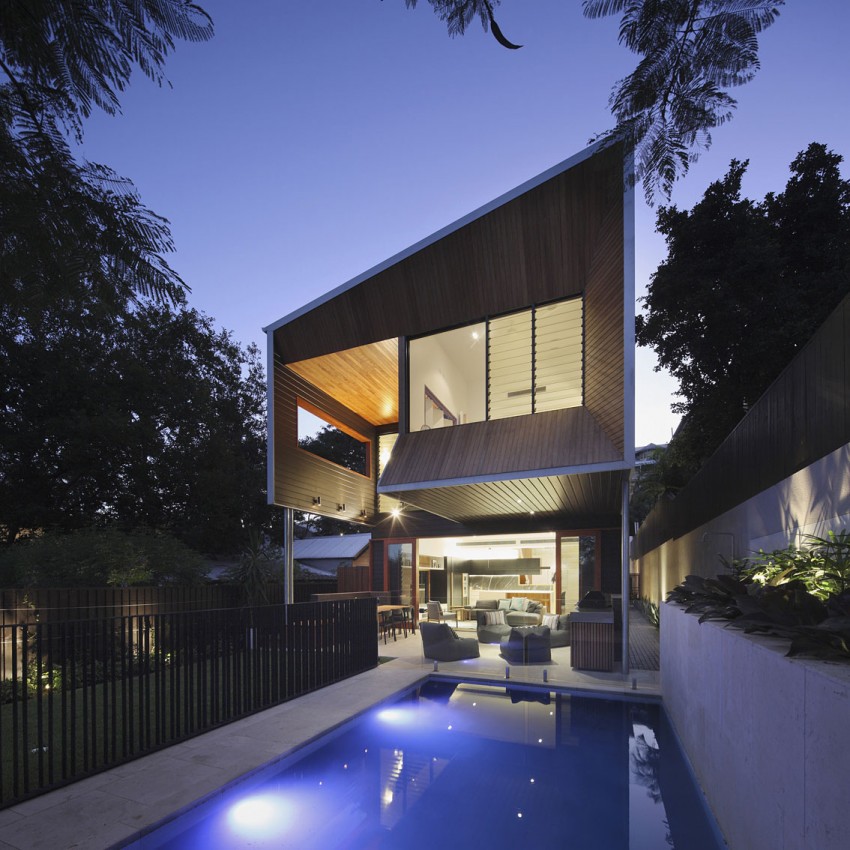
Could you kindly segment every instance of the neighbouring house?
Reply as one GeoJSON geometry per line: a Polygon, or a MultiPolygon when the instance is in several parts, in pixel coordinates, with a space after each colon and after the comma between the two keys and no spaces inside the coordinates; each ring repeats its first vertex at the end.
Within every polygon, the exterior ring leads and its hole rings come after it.
{"type": "Polygon", "coordinates": [[[269,499],[285,509],[285,539],[292,540],[292,511],[304,511],[361,524],[370,534],[371,587],[413,606],[434,598],[457,608],[487,598],[520,597],[540,600],[550,612],[568,612],[589,589],[619,594],[627,582],[627,523],[623,514],[634,457],[634,279],[633,193],[627,176],[630,158],[622,143],[594,145],[268,327],[269,499]],[[304,449],[305,437],[322,434],[322,451],[304,449]]]}
{"type": "Polygon", "coordinates": [[[293,540],[293,559],[296,567],[318,578],[336,578],[339,568],[358,567],[366,567],[370,565],[370,551],[371,533],[365,532],[356,534],[334,535],[299,539],[293,540]]]}

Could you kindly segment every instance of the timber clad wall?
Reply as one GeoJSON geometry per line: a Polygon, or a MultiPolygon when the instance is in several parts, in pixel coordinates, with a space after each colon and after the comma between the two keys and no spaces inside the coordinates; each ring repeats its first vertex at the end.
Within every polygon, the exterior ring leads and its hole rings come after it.
{"type": "Polygon", "coordinates": [[[624,314],[622,277],[623,271],[623,206],[614,204],[604,222],[594,244],[595,251],[589,274],[585,299],[585,406],[596,419],[621,455],[624,451],[624,357],[623,336],[624,314]]]}
{"type": "MultiPolygon", "coordinates": [[[[284,333],[275,333],[276,352],[288,363],[399,336],[412,336],[582,293],[587,283],[600,227],[613,206],[619,210],[619,226],[622,233],[622,145],[614,145],[472,221],[286,324],[284,333]]],[[[622,260],[615,275],[622,287],[622,260]]]]}
{"type": "Polygon", "coordinates": [[[305,381],[291,370],[280,364],[275,358],[275,430],[274,434],[275,502],[299,510],[322,513],[351,521],[361,521],[360,514],[363,509],[371,520],[376,512],[375,477],[375,427],[305,381]],[[301,398],[372,441],[372,477],[366,477],[326,461],[297,447],[297,398],[301,398]],[[323,510],[317,511],[312,502],[315,496],[321,497],[323,510]],[[337,505],[343,504],[346,510],[336,511],[337,505]]]}
{"type": "Polygon", "coordinates": [[[459,427],[443,428],[400,436],[394,448],[392,464],[383,477],[382,487],[405,482],[435,481],[446,478],[463,478],[479,475],[551,469],[568,466],[615,461],[622,457],[596,422],[584,408],[576,407],[525,416],[484,422],[470,423],[459,427]]]}
{"type": "MultiPolygon", "coordinates": [[[[658,502],[636,536],[634,551],[635,557],[642,557],[672,538],[678,538],[778,483],[850,442],[850,296],[847,296],[804,348],[757,402],[692,480],[673,501],[658,502]]],[[[813,503],[827,495],[813,492],[811,496],[813,503]]]]}

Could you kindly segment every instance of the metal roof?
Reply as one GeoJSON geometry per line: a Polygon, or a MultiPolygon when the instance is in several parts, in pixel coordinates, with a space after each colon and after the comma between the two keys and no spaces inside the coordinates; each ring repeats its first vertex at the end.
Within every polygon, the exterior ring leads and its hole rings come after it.
{"type": "Polygon", "coordinates": [[[363,552],[371,540],[371,532],[353,534],[297,539],[293,541],[293,556],[294,560],[308,559],[312,560],[323,559],[342,559],[355,558],[363,552]]]}

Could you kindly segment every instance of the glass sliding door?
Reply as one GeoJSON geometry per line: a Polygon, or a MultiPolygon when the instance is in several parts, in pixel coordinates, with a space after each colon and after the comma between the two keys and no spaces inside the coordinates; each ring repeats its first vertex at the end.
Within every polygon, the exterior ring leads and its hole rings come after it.
{"type": "Polygon", "coordinates": [[[389,593],[389,603],[410,606],[415,609],[417,602],[417,578],[415,566],[415,540],[393,540],[386,542],[385,573],[385,586],[389,593]]]}
{"type": "Polygon", "coordinates": [[[599,536],[597,531],[561,532],[557,533],[556,554],[558,559],[557,568],[557,579],[558,613],[567,614],[574,610],[578,602],[588,591],[601,589],[601,570],[599,536]]]}

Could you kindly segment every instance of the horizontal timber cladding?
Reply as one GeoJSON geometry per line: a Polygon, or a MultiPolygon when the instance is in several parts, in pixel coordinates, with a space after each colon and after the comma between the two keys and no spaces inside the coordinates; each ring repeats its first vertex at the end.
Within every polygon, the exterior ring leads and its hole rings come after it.
{"type": "Polygon", "coordinates": [[[377,452],[375,430],[371,424],[307,382],[294,372],[281,364],[276,357],[274,380],[274,460],[275,504],[355,522],[370,522],[376,513],[375,468],[377,452]],[[334,420],[369,439],[371,443],[372,476],[364,476],[322,459],[298,447],[297,401],[299,397],[334,420]],[[321,505],[314,504],[314,498],[321,498],[321,505]]]}
{"type": "Polygon", "coordinates": [[[622,283],[623,147],[617,143],[463,225],[286,323],[275,331],[276,352],[288,363],[395,337],[416,335],[582,293],[599,250],[597,244],[603,221],[612,217],[619,222],[619,279],[622,283]]]}
{"type": "Polygon", "coordinates": [[[462,523],[473,523],[497,517],[513,522],[525,517],[536,518],[545,522],[546,518],[557,517],[559,527],[593,527],[618,525],[622,494],[622,471],[613,471],[523,479],[410,490],[397,493],[403,502],[442,517],[462,523]]]}
{"type": "Polygon", "coordinates": [[[620,453],[624,451],[624,363],[623,230],[623,205],[615,205],[605,218],[594,242],[594,252],[588,276],[585,297],[585,381],[584,402],[620,453]]]}
{"type": "Polygon", "coordinates": [[[524,416],[410,433],[399,436],[380,482],[382,488],[408,484],[490,475],[557,469],[588,464],[623,461],[623,457],[586,409],[577,407],[524,416]]]}
{"type": "MultiPolygon", "coordinates": [[[[635,557],[640,557],[670,539],[681,536],[753,497],[850,442],[850,294],[841,303],[789,365],[750,409],[733,431],[674,500],[658,502],[640,528],[634,544],[635,557]]],[[[822,494],[812,494],[813,501],[822,494]]]]}

